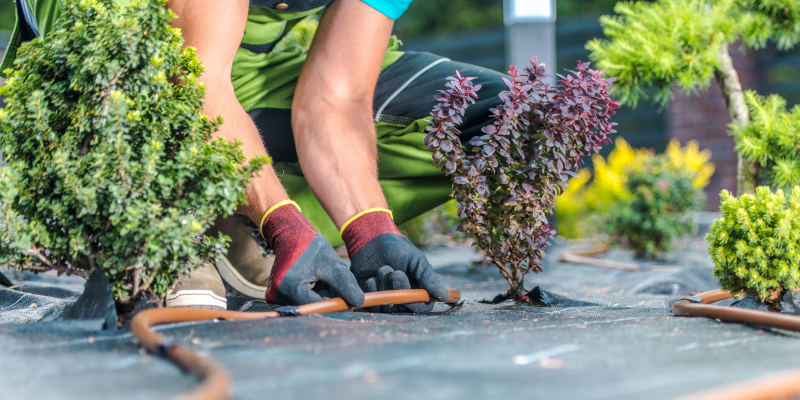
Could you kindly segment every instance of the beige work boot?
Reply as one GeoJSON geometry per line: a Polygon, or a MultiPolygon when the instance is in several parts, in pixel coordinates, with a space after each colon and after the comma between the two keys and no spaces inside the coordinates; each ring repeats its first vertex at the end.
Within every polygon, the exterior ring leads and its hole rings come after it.
{"type": "Polygon", "coordinates": [[[253,298],[264,299],[268,280],[275,258],[274,253],[270,250],[266,241],[260,235],[258,227],[244,213],[236,212],[228,217],[218,220],[209,231],[210,236],[220,232],[230,237],[231,242],[226,256],[217,260],[216,265],[220,275],[224,281],[234,289],[242,294],[253,298]]]}
{"type": "Polygon", "coordinates": [[[225,287],[214,265],[210,263],[206,263],[194,270],[182,273],[179,277],[172,291],[167,296],[165,302],[167,307],[191,307],[227,310],[227,302],[225,294],[225,287]]]}

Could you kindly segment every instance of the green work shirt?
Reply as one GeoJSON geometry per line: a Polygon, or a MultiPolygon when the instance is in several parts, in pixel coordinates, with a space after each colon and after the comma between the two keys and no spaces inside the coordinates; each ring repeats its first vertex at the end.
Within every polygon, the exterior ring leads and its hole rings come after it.
{"type": "MultiPolygon", "coordinates": [[[[232,79],[236,95],[244,109],[248,111],[258,108],[290,108],[295,86],[317,27],[319,16],[324,8],[292,13],[255,7],[251,7],[241,45],[235,56],[232,73],[232,79]]],[[[399,41],[392,36],[381,68],[387,67],[401,57],[402,52],[398,51],[399,41]]]]}

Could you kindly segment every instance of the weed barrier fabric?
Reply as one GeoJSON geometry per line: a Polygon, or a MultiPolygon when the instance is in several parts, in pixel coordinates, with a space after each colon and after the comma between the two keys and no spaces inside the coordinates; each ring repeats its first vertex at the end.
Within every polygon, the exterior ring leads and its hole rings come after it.
{"type": "MultiPolygon", "coordinates": [[[[227,368],[233,380],[233,397],[238,399],[287,398],[364,399],[369,398],[404,399],[416,396],[432,399],[476,399],[508,397],[605,399],[672,398],[800,366],[800,362],[786,355],[800,352],[800,341],[794,333],[717,322],[709,319],[673,317],[669,305],[678,298],[717,287],[701,239],[694,239],[664,263],[675,267],[644,265],[641,271],[631,272],[562,264],[556,260],[565,246],[553,247],[543,273],[529,276],[526,288],[540,287],[538,299],[548,306],[481,303],[504,291],[505,283],[494,268],[470,267],[467,261],[475,257],[470,250],[434,249],[430,252],[448,286],[462,292],[463,303],[453,308],[438,303],[433,313],[420,315],[355,312],[237,322],[214,321],[160,326],[155,329],[174,341],[214,358],[227,368]]],[[[166,360],[144,353],[126,329],[100,330],[102,323],[63,319],[62,315],[83,291],[81,278],[10,273],[6,274],[27,292],[0,287],[0,383],[7,398],[153,399],[173,397],[196,386],[196,378],[182,373],[166,360]]],[[[260,311],[273,309],[265,303],[229,294],[229,309],[260,311]]],[[[604,257],[622,261],[632,261],[626,252],[612,251],[604,257]]]]}

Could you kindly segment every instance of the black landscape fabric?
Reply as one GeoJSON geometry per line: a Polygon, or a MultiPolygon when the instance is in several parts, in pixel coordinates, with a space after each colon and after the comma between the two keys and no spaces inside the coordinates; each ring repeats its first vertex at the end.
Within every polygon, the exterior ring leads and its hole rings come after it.
{"type": "MultiPolygon", "coordinates": [[[[438,304],[431,314],[418,315],[354,312],[242,322],[209,322],[176,324],[157,328],[171,340],[197,349],[221,362],[231,372],[235,399],[406,399],[410,398],[443,399],[543,398],[564,399],[667,399],[800,365],[792,354],[800,354],[800,341],[795,334],[698,318],[672,317],[670,303],[689,293],[717,288],[702,239],[690,240],[663,265],[646,264],[639,273],[559,263],[557,255],[566,248],[565,244],[552,248],[544,273],[530,276],[526,285],[546,306],[483,303],[505,290],[505,283],[495,269],[469,266],[476,255],[469,249],[429,249],[430,258],[451,288],[461,290],[465,301],[454,307],[438,304]]],[[[149,399],[174,397],[197,383],[166,360],[142,352],[127,329],[103,330],[102,306],[97,313],[68,321],[63,316],[83,291],[83,278],[7,272],[17,289],[0,288],[0,385],[3,399],[149,399]]],[[[229,308],[252,311],[270,308],[260,301],[230,295],[229,308]]],[[[630,261],[629,253],[613,250],[606,258],[630,261]]]]}

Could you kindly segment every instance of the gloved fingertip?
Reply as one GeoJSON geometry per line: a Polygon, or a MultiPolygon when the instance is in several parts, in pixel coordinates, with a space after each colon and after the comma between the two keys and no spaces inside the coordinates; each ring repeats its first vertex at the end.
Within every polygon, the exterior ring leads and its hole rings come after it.
{"type": "Polygon", "coordinates": [[[360,307],[365,301],[364,293],[354,275],[346,268],[337,268],[333,270],[333,275],[325,281],[343,298],[346,303],[352,307],[360,307]]]}
{"type": "Polygon", "coordinates": [[[378,291],[377,286],[376,278],[372,277],[360,282],[360,286],[365,293],[378,291]]]}
{"type": "Polygon", "coordinates": [[[315,292],[309,287],[298,290],[294,293],[294,301],[297,305],[301,305],[321,301],[323,300],[322,296],[315,292]]]}
{"type": "Polygon", "coordinates": [[[382,265],[384,266],[379,267],[376,274],[377,276],[381,276],[390,274],[394,272],[395,270],[391,266],[387,265],[382,265]]]}
{"type": "Polygon", "coordinates": [[[359,288],[359,290],[346,293],[341,293],[343,298],[347,304],[353,307],[359,307],[364,304],[365,300],[365,296],[363,292],[359,288]]]}
{"type": "Polygon", "coordinates": [[[343,299],[349,306],[354,307],[359,307],[365,303],[365,297],[364,293],[355,280],[354,278],[352,282],[348,281],[342,283],[336,288],[339,293],[343,299]]]}
{"type": "Polygon", "coordinates": [[[393,271],[389,278],[389,285],[391,289],[399,290],[400,289],[411,289],[411,285],[409,280],[407,276],[404,272],[400,271],[393,271]]]}
{"type": "Polygon", "coordinates": [[[428,289],[429,294],[439,301],[444,302],[448,300],[450,296],[449,289],[448,289],[442,285],[439,285],[428,289]]]}
{"type": "Polygon", "coordinates": [[[404,308],[413,313],[427,313],[432,311],[434,306],[434,302],[429,302],[427,303],[413,303],[404,305],[404,308]]]}
{"type": "Polygon", "coordinates": [[[439,276],[434,273],[430,273],[424,280],[420,281],[420,286],[428,291],[429,294],[435,299],[442,302],[446,301],[449,297],[449,289],[442,284],[439,276]]]}

